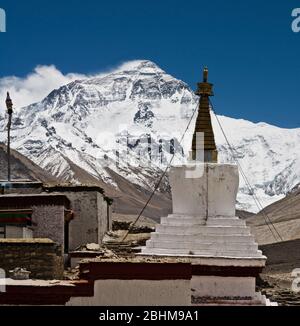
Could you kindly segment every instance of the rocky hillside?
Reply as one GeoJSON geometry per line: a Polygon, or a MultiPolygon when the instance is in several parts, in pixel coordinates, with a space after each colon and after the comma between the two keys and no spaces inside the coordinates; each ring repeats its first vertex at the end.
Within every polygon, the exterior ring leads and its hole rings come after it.
{"type": "MultiPolygon", "coordinates": [[[[114,199],[113,210],[115,213],[126,214],[136,214],[142,209],[150,194],[150,192],[133,184],[129,181],[119,175],[114,175],[119,185],[118,189],[107,184],[96,178],[66,158],[66,160],[72,169],[75,178],[84,184],[97,185],[103,188],[106,195],[114,199]]],[[[11,171],[13,180],[20,180],[41,181],[47,184],[52,184],[65,183],[64,179],[55,177],[15,150],[11,150],[11,171]]],[[[153,197],[153,199],[143,214],[159,222],[159,217],[166,215],[171,211],[171,198],[168,192],[153,197]]],[[[0,180],[7,180],[7,160],[6,147],[4,144],[0,143],[0,180]]],[[[115,174],[111,170],[112,175],[115,174]]]]}
{"type": "MultiPolygon", "coordinates": [[[[34,181],[41,181],[46,183],[51,182],[57,182],[60,180],[55,177],[49,173],[45,171],[37,165],[13,149],[11,152],[11,173],[12,179],[20,179],[34,181]]],[[[6,146],[0,143],[0,180],[7,180],[7,153],[6,146]]]]}
{"type": "Polygon", "coordinates": [[[287,241],[300,238],[300,189],[294,191],[290,193],[284,198],[267,207],[262,211],[256,215],[248,218],[247,222],[251,227],[254,234],[257,240],[260,244],[264,244],[273,243],[281,240],[279,236],[273,228],[270,222],[271,220],[282,239],[282,240],[287,241]],[[269,228],[269,227],[273,230],[273,235],[269,228]]]}

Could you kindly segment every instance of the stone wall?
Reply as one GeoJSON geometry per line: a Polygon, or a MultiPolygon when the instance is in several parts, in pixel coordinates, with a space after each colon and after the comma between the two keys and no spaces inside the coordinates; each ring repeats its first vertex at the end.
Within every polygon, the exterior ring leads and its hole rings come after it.
{"type": "Polygon", "coordinates": [[[285,241],[276,243],[263,245],[259,246],[259,248],[267,258],[267,266],[281,265],[282,270],[286,264],[287,271],[291,272],[293,268],[290,266],[295,264],[295,268],[300,267],[300,238],[295,240],[285,241]]]}
{"type": "Polygon", "coordinates": [[[70,200],[72,209],[74,212],[74,220],[71,221],[69,227],[69,250],[74,250],[80,246],[89,243],[101,243],[105,233],[109,228],[110,220],[110,216],[107,216],[108,212],[108,205],[102,194],[97,191],[67,191],[59,193],[66,196],[70,200]]]}
{"type": "Polygon", "coordinates": [[[98,226],[97,203],[97,193],[85,191],[86,192],[69,192],[63,193],[68,197],[71,202],[71,206],[74,212],[74,220],[70,222],[69,233],[69,249],[72,250],[76,249],[79,246],[88,243],[98,243],[98,226]]]}
{"type": "Polygon", "coordinates": [[[98,217],[98,243],[102,243],[102,240],[104,236],[107,231],[112,229],[112,220],[111,216],[110,207],[107,203],[102,194],[98,193],[97,192],[97,197],[98,217]]]}
{"type": "Polygon", "coordinates": [[[15,209],[28,209],[32,210],[32,228],[34,238],[49,238],[61,246],[62,251],[64,251],[64,241],[65,209],[70,209],[70,202],[66,196],[58,194],[57,195],[47,194],[33,194],[27,195],[17,194],[19,195],[12,194],[0,196],[0,209],[6,210],[15,209]]]}
{"type": "Polygon", "coordinates": [[[49,239],[0,239],[0,268],[5,270],[7,277],[9,276],[9,271],[18,267],[24,268],[31,272],[30,278],[50,280],[51,279],[62,279],[64,267],[63,266],[63,260],[61,247],[49,239]]]}
{"type": "Polygon", "coordinates": [[[64,206],[48,205],[43,206],[32,206],[33,211],[32,218],[33,223],[37,223],[33,230],[33,236],[36,238],[49,238],[60,245],[63,253],[64,251],[64,206]]]}
{"type": "MultiPolygon", "coordinates": [[[[3,194],[40,194],[42,191],[42,184],[41,182],[31,181],[15,181],[9,182],[0,180],[0,193],[3,194]]],[[[1,170],[1,163],[0,165],[0,172],[1,170]]]]}

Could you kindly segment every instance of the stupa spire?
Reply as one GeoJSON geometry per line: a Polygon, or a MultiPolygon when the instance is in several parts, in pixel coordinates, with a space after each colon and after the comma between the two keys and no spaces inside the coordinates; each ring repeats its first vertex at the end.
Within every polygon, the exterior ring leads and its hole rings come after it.
{"type": "Polygon", "coordinates": [[[218,159],[218,154],[215,142],[214,134],[212,126],[210,111],[210,106],[209,97],[214,95],[213,92],[213,84],[208,82],[208,69],[204,67],[203,76],[203,82],[198,83],[198,88],[195,94],[200,96],[198,115],[196,122],[192,145],[192,160],[199,160],[199,155],[197,155],[198,151],[203,150],[202,144],[197,144],[196,140],[197,138],[197,133],[204,133],[204,162],[208,162],[217,163],[218,159]]]}

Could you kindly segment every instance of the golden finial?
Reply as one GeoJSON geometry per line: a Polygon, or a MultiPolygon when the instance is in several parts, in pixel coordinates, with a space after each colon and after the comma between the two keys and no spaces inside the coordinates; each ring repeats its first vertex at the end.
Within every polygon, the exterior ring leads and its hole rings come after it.
{"type": "Polygon", "coordinates": [[[196,121],[195,128],[192,145],[192,159],[198,160],[198,152],[204,149],[204,162],[209,162],[216,163],[218,159],[218,155],[216,146],[215,141],[210,112],[210,106],[209,97],[213,95],[213,84],[208,82],[208,69],[206,66],[203,71],[203,82],[198,83],[198,88],[196,92],[196,95],[200,96],[199,103],[198,117],[196,121]],[[204,134],[204,144],[197,144],[197,136],[198,132],[204,134]]]}
{"type": "Polygon", "coordinates": [[[206,83],[208,82],[208,69],[209,68],[205,67],[203,73],[203,82],[206,83]]]}

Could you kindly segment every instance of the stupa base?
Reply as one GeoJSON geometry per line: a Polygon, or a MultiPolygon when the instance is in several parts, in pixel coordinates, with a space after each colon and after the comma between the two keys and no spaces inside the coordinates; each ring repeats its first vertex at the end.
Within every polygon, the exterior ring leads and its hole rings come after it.
{"type": "Polygon", "coordinates": [[[250,298],[246,297],[230,297],[232,298],[224,297],[198,297],[193,295],[192,298],[192,305],[195,306],[277,306],[279,305],[275,302],[271,302],[266,296],[261,294],[260,292],[256,292],[254,297],[250,298]]]}

